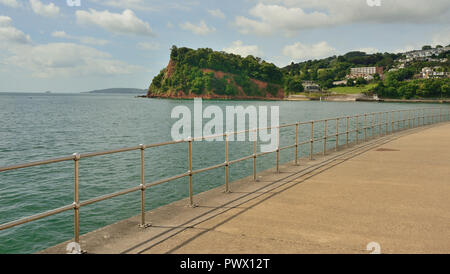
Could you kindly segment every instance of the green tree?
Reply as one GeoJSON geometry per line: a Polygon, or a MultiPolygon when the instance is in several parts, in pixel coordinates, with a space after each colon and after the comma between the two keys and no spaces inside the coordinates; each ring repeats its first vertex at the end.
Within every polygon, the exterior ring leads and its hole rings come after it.
{"type": "Polygon", "coordinates": [[[299,79],[291,79],[288,84],[287,87],[288,94],[289,93],[297,93],[302,92],[304,91],[304,87],[301,80],[299,79]]]}
{"type": "Polygon", "coordinates": [[[367,84],[367,81],[362,77],[360,77],[355,80],[357,81],[355,81],[357,86],[359,86],[367,84]]]}

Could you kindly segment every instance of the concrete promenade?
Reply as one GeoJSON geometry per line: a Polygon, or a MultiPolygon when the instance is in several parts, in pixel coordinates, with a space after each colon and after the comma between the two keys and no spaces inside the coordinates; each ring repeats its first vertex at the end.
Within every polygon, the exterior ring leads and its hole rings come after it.
{"type": "MultiPolygon", "coordinates": [[[[289,163],[281,166],[280,173],[270,170],[258,173],[259,182],[247,178],[230,184],[232,193],[225,194],[222,187],[194,196],[197,207],[190,208],[186,199],[148,212],[146,217],[153,225],[145,229],[138,228],[140,216],[134,217],[81,236],[81,247],[89,253],[362,253],[369,253],[365,248],[370,241],[380,243],[382,253],[450,253],[450,122],[435,125],[404,131],[334,151],[325,156],[316,155],[312,161],[301,159],[299,167],[289,163]]],[[[64,253],[67,242],[43,251],[43,253],[64,253]]]]}

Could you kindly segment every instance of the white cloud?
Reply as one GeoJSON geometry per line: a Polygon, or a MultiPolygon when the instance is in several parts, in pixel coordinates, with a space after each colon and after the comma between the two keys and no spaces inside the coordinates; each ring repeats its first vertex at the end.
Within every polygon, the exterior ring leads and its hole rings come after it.
{"type": "Polygon", "coordinates": [[[234,41],[231,46],[228,47],[223,49],[223,51],[230,53],[241,55],[243,57],[245,57],[249,55],[258,56],[262,56],[263,52],[261,51],[257,45],[244,45],[242,41],[238,40],[239,41],[234,41]]]}
{"type": "Polygon", "coordinates": [[[105,45],[109,43],[109,41],[102,39],[95,38],[91,37],[83,36],[82,37],[69,35],[63,31],[54,31],[51,35],[54,37],[58,38],[67,39],[77,40],[82,43],[84,44],[101,46],[105,45]]]}
{"type": "Polygon", "coordinates": [[[307,0],[259,0],[261,1],[249,10],[250,17],[238,16],[235,19],[234,24],[238,27],[240,32],[245,33],[270,34],[281,31],[288,34],[295,33],[304,29],[316,28],[334,26],[359,22],[370,23],[440,23],[449,22],[450,14],[450,1],[446,0],[435,0],[431,5],[424,5],[423,0],[408,0],[382,1],[381,7],[372,7],[368,6],[366,1],[362,0],[323,0],[319,1],[307,0]]]}
{"type": "Polygon", "coordinates": [[[421,48],[421,46],[415,45],[408,45],[404,46],[404,47],[393,50],[392,52],[396,54],[401,53],[403,53],[416,50],[421,48]]]}
{"type": "Polygon", "coordinates": [[[235,24],[240,28],[242,33],[246,33],[255,32],[259,34],[266,34],[274,32],[276,30],[281,30],[285,32],[292,32],[297,30],[319,26],[325,26],[331,23],[328,19],[328,15],[322,12],[318,12],[316,11],[308,13],[297,7],[289,8],[277,5],[267,5],[260,3],[250,10],[250,14],[255,17],[259,18],[259,20],[255,20],[240,16],[236,17],[235,24]]]}
{"type": "Polygon", "coordinates": [[[154,0],[150,1],[142,0],[89,0],[105,6],[123,9],[128,9],[148,11],[160,11],[164,9],[175,9],[182,10],[186,11],[191,10],[192,6],[200,5],[198,1],[191,1],[183,0],[178,3],[174,0],[169,1],[161,0],[154,0]]]}
{"type": "Polygon", "coordinates": [[[137,44],[137,48],[141,50],[156,50],[160,49],[160,47],[159,43],[157,43],[141,42],[137,44]]]}
{"type": "Polygon", "coordinates": [[[205,21],[202,20],[198,25],[196,25],[190,22],[186,22],[182,24],[180,24],[180,26],[182,29],[190,31],[198,35],[207,35],[207,34],[215,32],[217,30],[213,27],[208,27],[205,22],[205,21]]]}
{"type": "Polygon", "coordinates": [[[440,45],[445,47],[446,46],[450,44],[450,28],[446,28],[433,34],[431,44],[432,42],[432,46],[440,45]]]}
{"type": "Polygon", "coordinates": [[[356,51],[365,52],[367,54],[373,54],[381,52],[376,48],[370,47],[367,48],[362,48],[356,49],[356,51]]]}
{"type": "Polygon", "coordinates": [[[112,7],[125,9],[146,10],[154,10],[156,9],[151,6],[147,5],[143,0],[96,0],[92,0],[90,1],[96,2],[103,5],[112,7]]]}
{"type": "MultiPolygon", "coordinates": [[[[110,54],[88,46],[80,45],[73,43],[58,43],[38,44],[32,43],[31,38],[21,31],[11,26],[12,22],[12,18],[5,16],[0,16],[0,49],[1,63],[11,69],[17,67],[30,72],[32,76],[40,78],[65,77],[69,78],[96,75],[120,75],[133,73],[137,71],[143,71],[142,67],[131,65],[119,60],[114,59],[110,54]]],[[[55,37],[69,39],[73,37],[62,31],[56,31],[51,34],[55,37]]],[[[80,40],[83,38],[75,38],[80,40]]]]}
{"type": "Polygon", "coordinates": [[[42,16],[49,17],[55,17],[59,16],[60,8],[53,3],[51,3],[47,5],[44,4],[38,0],[29,0],[31,7],[34,12],[35,13],[42,16]]]}
{"type": "Polygon", "coordinates": [[[308,45],[298,42],[291,45],[288,45],[283,48],[283,54],[297,61],[307,60],[312,59],[317,59],[331,56],[337,53],[336,49],[330,46],[327,42],[323,41],[312,45],[308,45]]]}
{"type": "Polygon", "coordinates": [[[101,12],[93,9],[88,10],[90,11],[77,10],[76,13],[77,23],[84,25],[96,25],[113,33],[120,34],[131,34],[149,36],[154,36],[154,34],[148,23],[143,21],[136,16],[133,11],[128,9],[124,10],[122,14],[118,13],[112,13],[106,10],[101,12]]]}
{"type": "Polygon", "coordinates": [[[31,43],[31,39],[29,35],[27,35],[20,30],[19,30],[12,26],[12,20],[10,17],[6,16],[0,16],[0,46],[4,46],[10,44],[27,44],[31,43]]]}
{"type": "Polygon", "coordinates": [[[430,38],[426,40],[417,41],[415,42],[411,42],[399,48],[392,50],[393,53],[403,53],[416,50],[420,50],[424,45],[430,45],[434,47],[438,45],[445,46],[449,45],[450,43],[450,28],[447,27],[435,32],[430,34],[430,38]]]}
{"type": "Polygon", "coordinates": [[[41,45],[16,47],[9,50],[14,54],[6,59],[6,64],[10,66],[16,66],[30,71],[34,77],[41,78],[64,77],[80,77],[90,75],[115,75],[130,74],[143,68],[127,64],[121,61],[113,59],[111,55],[105,52],[93,48],[72,43],[51,43],[41,45]]]}
{"type": "Polygon", "coordinates": [[[53,37],[62,38],[70,38],[69,34],[68,36],[64,31],[55,31],[51,34],[53,37]]]}
{"type": "Polygon", "coordinates": [[[242,16],[238,16],[235,20],[235,25],[239,27],[240,29],[239,31],[244,34],[255,33],[261,35],[267,35],[272,34],[273,30],[267,23],[258,21],[256,20],[252,20],[248,18],[242,16]]]}
{"type": "Polygon", "coordinates": [[[7,26],[11,25],[12,21],[12,19],[8,16],[0,16],[0,26],[7,26]]]}
{"type": "Polygon", "coordinates": [[[226,17],[224,13],[219,9],[214,9],[216,10],[208,10],[208,13],[213,16],[221,19],[225,19],[226,17]]]}
{"type": "Polygon", "coordinates": [[[22,4],[16,0],[0,0],[0,4],[2,4],[13,8],[17,8],[22,6],[22,4]]]}
{"type": "Polygon", "coordinates": [[[109,43],[109,41],[107,40],[95,38],[93,37],[83,36],[81,37],[77,37],[77,38],[81,43],[91,45],[103,46],[109,43]]]}

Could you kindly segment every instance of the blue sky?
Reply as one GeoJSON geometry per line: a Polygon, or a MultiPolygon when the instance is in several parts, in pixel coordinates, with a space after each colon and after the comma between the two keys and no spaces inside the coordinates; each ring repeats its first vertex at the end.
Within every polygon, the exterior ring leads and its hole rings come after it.
{"type": "Polygon", "coordinates": [[[369,52],[400,52],[418,48],[425,44],[450,45],[450,0],[320,0],[231,0],[225,1],[203,0],[152,0],[80,0],[80,6],[69,6],[66,0],[0,0],[0,92],[76,92],[115,87],[147,88],[154,76],[168,64],[170,46],[174,45],[194,48],[207,47],[243,55],[256,55],[279,66],[284,66],[290,63],[342,54],[352,50],[363,50],[369,52]]]}

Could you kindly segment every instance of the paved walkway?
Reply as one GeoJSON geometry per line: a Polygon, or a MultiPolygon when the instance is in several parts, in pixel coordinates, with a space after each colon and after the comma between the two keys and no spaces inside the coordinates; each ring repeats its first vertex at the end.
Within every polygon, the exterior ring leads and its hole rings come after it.
{"type": "MultiPolygon", "coordinates": [[[[82,236],[82,247],[89,253],[370,253],[365,249],[369,242],[379,242],[382,253],[450,253],[450,124],[446,123],[425,128],[413,129],[377,139],[334,152],[324,157],[318,155],[314,161],[302,161],[300,166],[295,166],[291,163],[281,166],[281,173],[276,174],[272,169],[259,174],[259,182],[244,179],[231,184],[232,193],[224,195],[222,187],[195,196],[196,208],[187,207],[188,200],[183,200],[147,213],[146,219],[152,220],[153,227],[139,230],[139,216],[129,219],[82,236]]],[[[64,252],[66,243],[44,251],[48,253],[64,252]]]]}

